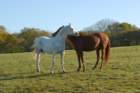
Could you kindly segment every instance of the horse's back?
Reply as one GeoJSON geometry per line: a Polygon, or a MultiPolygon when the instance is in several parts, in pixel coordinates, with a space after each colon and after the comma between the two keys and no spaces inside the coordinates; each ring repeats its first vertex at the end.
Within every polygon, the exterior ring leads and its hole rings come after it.
{"type": "Polygon", "coordinates": [[[107,34],[103,33],[104,32],[101,32],[93,34],[96,35],[99,39],[100,37],[101,42],[99,42],[103,45],[102,46],[106,47],[108,43],[109,44],[110,44],[110,40],[107,34]]]}
{"type": "Polygon", "coordinates": [[[97,42],[96,38],[91,36],[70,36],[67,38],[71,40],[70,41],[74,44],[72,45],[76,47],[74,48],[78,51],[91,51],[95,49],[96,47],[95,46],[97,42]]]}
{"type": "Polygon", "coordinates": [[[80,48],[78,49],[81,49],[83,51],[91,51],[95,49],[96,47],[95,46],[97,41],[96,40],[96,39],[90,36],[80,36],[78,41],[78,45],[80,48]]]}
{"type": "Polygon", "coordinates": [[[41,49],[42,49],[45,43],[47,43],[47,41],[51,38],[44,36],[39,37],[35,38],[34,43],[34,48],[41,49]]]}
{"type": "Polygon", "coordinates": [[[80,41],[79,45],[77,46],[79,46],[78,49],[81,49],[83,51],[91,51],[96,49],[107,48],[105,47],[110,46],[110,40],[108,36],[108,35],[103,32],[98,32],[100,33],[94,33],[90,35],[84,36],[79,36],[79,38],[78,43],[80,41]]]}
{"type": "Polygon", "coordinates": [[[74,45],[76,50],[79,51],[91,51],[96,49],[101,48],[105,46],[107,46],[108,42],[109,44],[109,39],[107,35],[105,33],[101,32],[97,33],[95,33],[88,35],[82,36],[84,35],[80,36],[68,36],[68,40],[69,38],[73,44],[74,45]]]}
{"type": "Polygon", "coordinates": [[[46,52],[50,54],[55,53],[60,53],[64,51],[65,46],[64,43],[65,45],[64,39],[63,41],[61,37],[57,38],[53,37],[54,38],[50,38],[45,36],[41,36],[41,37],[36,38],[34,42],[34,46],[36,46],[33,48],[36,48],[40,50],[44,50],[42,51],[46,52]]]}
{"type": "Polygon", "coordinates": [[[40,43],[38,42],[49,40],[50,38],[46,36],[43,36],[35,38],[34,43],[35,44],[40,43]]]}

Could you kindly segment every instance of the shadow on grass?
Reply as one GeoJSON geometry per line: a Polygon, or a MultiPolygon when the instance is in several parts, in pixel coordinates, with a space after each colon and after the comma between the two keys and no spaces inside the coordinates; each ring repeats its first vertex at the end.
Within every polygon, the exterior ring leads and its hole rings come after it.
{"type": "Polygon", "coordinates": [[[54,77],[59,75],[68,74],[66,73],[71,73],[73,72],[69,72],[61,73],[63,72],[51,74],[52,73],[46,73],[48,74],[42,73],[38,73],[30,72],[28,73],[22,73],[10,74],[12,73],[6,74],[0,74],[0,81],[9,80],[23,79],[30,79],[42,77],[46,77],[46,78],[50,76],[54,76],[54,77]]]}

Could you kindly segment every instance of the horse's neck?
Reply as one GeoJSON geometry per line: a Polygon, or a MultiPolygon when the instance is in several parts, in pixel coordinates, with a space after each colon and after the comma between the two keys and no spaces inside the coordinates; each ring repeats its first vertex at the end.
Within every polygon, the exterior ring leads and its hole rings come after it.
{"type": "Polygon", "coordinates": [[[65,40],[65,37],[61,36],[56,36],[51,39],[58,40],[65,40]]]}
{"type": "Polygon", "coordinates": [[[66,35],[63,35],[59,34],[54,37],[56,38],[60,38],[60,37],[64,39],[66,38],[66,35]]]}

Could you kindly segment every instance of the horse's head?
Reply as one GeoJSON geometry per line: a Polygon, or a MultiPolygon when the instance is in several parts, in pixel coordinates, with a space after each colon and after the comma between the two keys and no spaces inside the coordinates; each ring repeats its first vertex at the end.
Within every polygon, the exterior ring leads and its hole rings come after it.
{"type": "Polygon", "coordinates": [[[72,28],[70,24],[69,25],[63,26],[58,30],[60,31],[58,31],[56,36],[60,36],[67,37],[65,36],[70,35],[74,34],[73,28],[72,28]]]}
{"type": "Polygon", "coordinates": [[[68,25],[59,27],[59,28],[56,32],[52,34],[53,37],[58,36],[62,36],[67,37],[65,36],[74,34],[73,28],[72,28],[70,24],[68,25]]]}

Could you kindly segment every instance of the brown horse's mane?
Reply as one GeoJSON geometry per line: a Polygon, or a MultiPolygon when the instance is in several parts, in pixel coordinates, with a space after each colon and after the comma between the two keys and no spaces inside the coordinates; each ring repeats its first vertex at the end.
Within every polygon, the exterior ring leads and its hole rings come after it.
{"type": "Polygon", "coordinates": [[[62,27],[59,27],[57,31],[52,34],[52,37],[55,37],[58,33],[64,26],[60,26],[62,27]]]}

